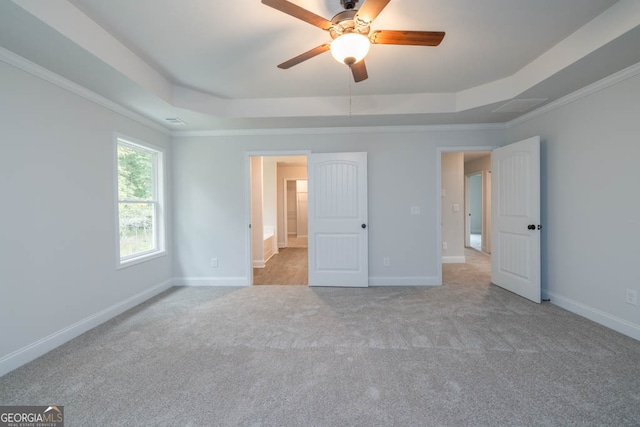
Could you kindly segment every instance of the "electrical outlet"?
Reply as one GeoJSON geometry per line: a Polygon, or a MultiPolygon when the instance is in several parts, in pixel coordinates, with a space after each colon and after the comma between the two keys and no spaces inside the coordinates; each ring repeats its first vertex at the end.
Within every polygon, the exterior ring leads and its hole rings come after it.
{"type": "Polygon", "coordinates": [[[386,267],[390,266],[390,258],[388,257],[384,257],[383,260],[383,266],[386,267]]]}
{"type": "Polygon", "coordinates": [[[442,242],[442,248],[443,250],[447,250],[448,244],[447,246],[447,242],[442,242]]]}
{"type": "Polygon", "coordinates": [[[216,258],[211,258],[211,267],[214,268],[218,268],[218,259],[216,258]]]}
{"type": "Polygon", "coordinates": [[[417,206],[412,206],[410,210],[412,216],[413,215],[419,215],[420,213],[420,208],[417,206]]]}
{"type": "Polygon", "coordinates": [[[631,304],[629,305],[637,306],[637,291],[633,289],[626,289],[626,303],[631,304]]]}

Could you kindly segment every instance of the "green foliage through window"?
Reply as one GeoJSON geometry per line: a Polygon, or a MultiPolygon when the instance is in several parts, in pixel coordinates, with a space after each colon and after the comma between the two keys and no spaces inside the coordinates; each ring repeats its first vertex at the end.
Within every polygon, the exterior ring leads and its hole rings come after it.
{"type": "Polygon", "coordinates": [[[153,173],[154,153],[138,150],[128,146],[118,145],[118,194],[120,200],[151,200],[153,197],[153,173]]]}
{"type": "Polygon", "coordinates": [[[156,216],[158,205],[156,198],[156,179],[158,155],[154,152],[119,141],[117,148],[118,187],[118,205],[120,258],[125,259],[151,252],[158,249],[157,234],[156,230],[157,224],[156,216]]]}

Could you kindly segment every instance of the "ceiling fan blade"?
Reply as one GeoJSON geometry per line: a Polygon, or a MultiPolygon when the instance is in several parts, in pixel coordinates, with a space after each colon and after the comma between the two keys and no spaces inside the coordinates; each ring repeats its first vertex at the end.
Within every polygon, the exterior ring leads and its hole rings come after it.
{"type": "Polygon", "coordinates": [[[300,63],[318,55],[327,51],[330,49],[330,44],[324,44],[314,48],[291,59],[283,63],[278,65],[278,68],[287,69],[292,67],[300,63]]]}
{"type": "Polygon", "coordinates": [[[364,21],[369,24],[372,22],[387,5],[391,0],[365,0],[363,5],[359,9],[354,18],[360,19],[364,21]]]}
{"type": "Polygon", "coordinates": [[[362,60],[350,66],[354,79],[355,83],[360,82],[367,79],[368,75],[364,59],[362,59],[362,60]]]}
{"type": "Polygon", "coordinates": [[[333,25],[330,21],[299,6],[286,0],[262,0],[262,3],[284,13],[299,19],[324,30],[330,29],[333,25]]]}
{"type": "Polygon", "coordinates": [[[419,31],[405,31],[383,30],[373,32],[370,36],[370,40],[372,44],[388,44],[405,45],[428,46],[438,46],[445,36],[445,32],[419,31]]]}

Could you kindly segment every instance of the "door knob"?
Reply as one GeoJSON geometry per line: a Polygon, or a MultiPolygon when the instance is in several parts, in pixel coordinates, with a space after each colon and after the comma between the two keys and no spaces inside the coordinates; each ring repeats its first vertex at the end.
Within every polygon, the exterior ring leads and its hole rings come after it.
{"type": "Polygon", "coordinates": [[[366,223],[365,225],[364,223],[360,226],[364,229],[366,229],[367,225],[366,227],[366,223]]]}

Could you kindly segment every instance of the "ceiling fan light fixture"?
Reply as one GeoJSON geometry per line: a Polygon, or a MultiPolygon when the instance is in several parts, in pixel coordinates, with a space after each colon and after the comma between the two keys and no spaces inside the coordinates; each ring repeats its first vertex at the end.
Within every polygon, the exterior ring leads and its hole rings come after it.
{"type": "Polygon", "coordinates": [[[330,49],[334,58],[339,62],[350,66],[365,58],[369,50],[371,44],[369,40],[365,35],[358,33],[346,33],[334,39],[331,44],[330,49]]]}

